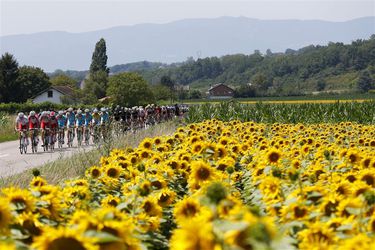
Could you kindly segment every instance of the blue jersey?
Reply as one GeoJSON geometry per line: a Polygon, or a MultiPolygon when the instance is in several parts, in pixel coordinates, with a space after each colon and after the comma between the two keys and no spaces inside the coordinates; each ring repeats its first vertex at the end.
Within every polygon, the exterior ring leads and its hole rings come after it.
{"type": "Polygon", "coordinates": [[[79,127],[84,125],[85,121],[85,117],[82,113],[82,115],[76,115],[76,125],[79,127]]]}
{"type": "Polygon", "coordinates": [[[66,126],[67,118],[63,115],[59,116],[57,118],[58,125],[58,128],[64,128],[66,126]]]}
{"type": "Polygon", "coordinates": [[[106,112],[105,112],[101,114],[101,124],[107,123],[109,120],[109,114],[106,112]]]}
{"type": "Polygon", "coordinates": [[[71,127],[75,125],[75,117],[74,113],[72,113],[68,116],[67,117],[67,124],[70,128],[71,127]]]}
{"type": "Polygon", "coordinates": [[[85,116],[85,126],[89,126],[92,120],[92,115],[90,113],[86,113],[85,116]]]}

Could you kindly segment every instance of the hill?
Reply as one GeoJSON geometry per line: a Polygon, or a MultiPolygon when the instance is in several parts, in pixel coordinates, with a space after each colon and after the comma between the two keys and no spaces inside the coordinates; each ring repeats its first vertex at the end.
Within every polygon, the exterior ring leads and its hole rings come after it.
{"type": "Polygon", "coordinates": [[[222,17],[211,19],[189,19],[163,24],[143,24],[131,26],[124,26],[90,32],[78,33],[58,32],[47,32],[31,34],[6,36],[0,38],[1,53],[8,52],[15,55],[20,64],[32,65],[40,67],[49,72],[60,69],[84,70],[88,69],[95,43],[102,37],[107,41],[108,64],[113,65],[146,60],[150,61],[168,63],[183,61],[190,57],[209,57],[240,53],[249,54],[255,50],[259,50],[264,53],[267,49],[277,52],[282,52],[289,48],[296,49],[312,44],[317,45],[325,45],[329,42],[342,42],[346,44],[356,39],[365,39],[375,32],[375,17],[366,17],[343,22],[333,22],[314,20],[261,20],[243,17],[222,17]]]}

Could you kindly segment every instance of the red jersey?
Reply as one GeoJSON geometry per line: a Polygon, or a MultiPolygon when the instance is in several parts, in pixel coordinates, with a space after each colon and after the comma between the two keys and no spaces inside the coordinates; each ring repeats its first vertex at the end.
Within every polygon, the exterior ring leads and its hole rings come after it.
{"type": "Polygon", "coordinates": [[[29,129],[39,128],[39,121],[37,117],[35,116],[29,116],[28,120],[29,122],[29,129]]]}

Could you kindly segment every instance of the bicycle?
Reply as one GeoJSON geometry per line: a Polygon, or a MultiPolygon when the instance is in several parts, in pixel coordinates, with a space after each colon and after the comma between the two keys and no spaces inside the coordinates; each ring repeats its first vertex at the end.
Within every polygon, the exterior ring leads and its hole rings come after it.
{"type": "Polygon", "coordinates": [[[50,130],[49,128],[45,128],[44,135],[43,147],[44,151],[48,151],[50,142],[50,130]]]}
{"type": "Polygon", "coordinates": [[[62,148],[62,147],[64,143],[64,128],[59,128],[58,133],[58,148],[62,148]]]}
{"type": "Polygon", "coordinates": [[[78,146],[81,146],[82,145],[83,137],[83,128],[84,127],[80,126],[78,127],[77,128],[77,138],[78,146]]]}
{"type": "Polygon", "coordinates": [[[50,135],[50,142],[49,140],[50,145],[49,147],[51,151],[54,151],[56,139],[56,129],[52,129],[50,135]]]}
{"type": "Polygon", "coordinates": [[[32,153],[37,153],[38,143],[39,142],[38,137],[38,133],[37,135],[38,129],[36,128],[31,129],[32,132],[31,133],[31,139],[32,153]]]}
{"type": "Polygon", "coordinates": [[[72,147],[73,145],[73,141],[74,137],[73,130],[75,128],[71,127],[68,127],[68,131],[67,136],[68,141],[67,143],[68,147],[72,147]]]}
{"type": "Polygon", "coordinates": [[[86,126],[84,131],[85,143],[87,147],[89,144],[90,136],[90,132],[91,128],[92,127],[86,126]]]}
{"type": "Polygon", "coordinates": [[[27,138],[26,131],[28,130],[21,130],[20,133],[20,137],[19,144],[20,144],[19,148],[20,150],[20,154],[27,153],[27,138]]]}
{"type": "Polygon", "coordinates": [[[93,139],[93,143],[96,144],[98,144],[100,140],[100,125],[98,124],[96,125],[94,125],[93,129],[93,133],[92,135],[93,139]]]}

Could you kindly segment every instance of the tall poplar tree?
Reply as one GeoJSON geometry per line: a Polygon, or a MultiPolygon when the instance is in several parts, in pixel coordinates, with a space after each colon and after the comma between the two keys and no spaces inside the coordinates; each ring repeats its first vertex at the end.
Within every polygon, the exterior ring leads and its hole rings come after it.
{"type": "Polygon", "coordinates": [[[102,37],[96,44],[95,49],[92,56],[92,61],[90,67],[90,75],[88,80],[85,85],[85,91],[84,91],[87,95],[94,96],[97,98],[101,98],[105,96],[108,82],[109,67],[108,69],[107,64],[107,60],[108,58],[106,52],[106,42],[102,37]]]}

